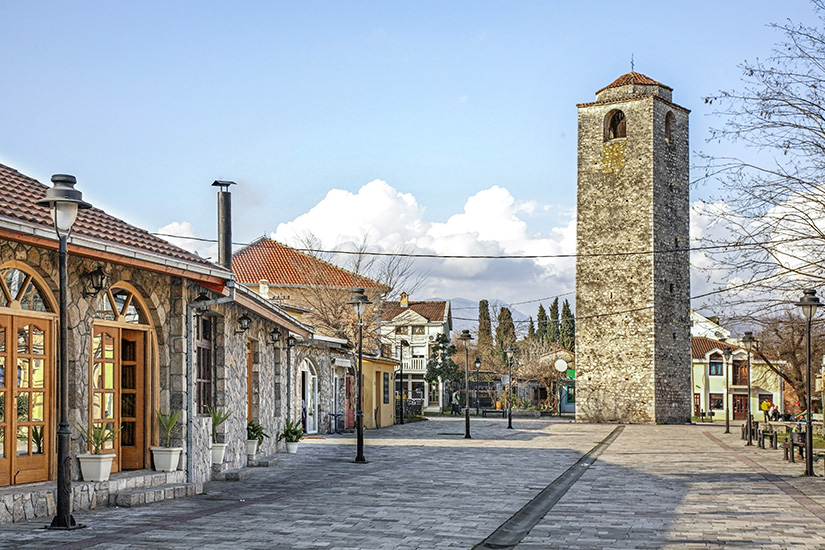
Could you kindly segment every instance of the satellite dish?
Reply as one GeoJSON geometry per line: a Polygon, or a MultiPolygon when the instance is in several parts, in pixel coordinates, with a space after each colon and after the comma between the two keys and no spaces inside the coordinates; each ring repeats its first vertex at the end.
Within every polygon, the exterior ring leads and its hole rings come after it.
{"type": "Polygon", "coordinates": [[[563,359],[559,358],[554,363],[554,368],[559,372],[566,372],[566,371],[568,367],[568,363],[563,359]]]}

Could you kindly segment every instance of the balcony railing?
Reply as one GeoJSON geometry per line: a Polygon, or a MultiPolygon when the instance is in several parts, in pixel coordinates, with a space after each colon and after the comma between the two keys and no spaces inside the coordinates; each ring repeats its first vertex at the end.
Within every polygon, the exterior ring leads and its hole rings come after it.
{"type": "Polygon", "coordinates": [[[405,371],[420,371],[422,372],[426,370],[426,360],[422,358],[415,358],[409,359],[405,358],[403,362],[403,367],[405,371]]]}

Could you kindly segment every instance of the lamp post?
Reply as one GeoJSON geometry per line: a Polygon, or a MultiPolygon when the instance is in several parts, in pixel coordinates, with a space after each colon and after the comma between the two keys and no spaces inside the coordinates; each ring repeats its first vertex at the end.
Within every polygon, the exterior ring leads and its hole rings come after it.
{"type": "Polygon", "coordinates": [[[724,366],[725,370],[725,380],[726,384],[725,391],[725,427],[726,425],[725,433],[730,434],[729,393],[729,375],[730,365],[732,365],[732,351],[730,347],[726,347],[723,352],[725,362],[724,366]]]}
{"type": "Polygon", "coordinates": [[[472,338],[470,332],[471,331],[464,329],[457,339],[464,342],[465,356],[465,439],[471,438],[470,431],[469,400],[469,361],[468,346],[472,338]]]}
{"type": "Polygon", "coordinates": [[[90,204],[82,201],[82,193],[74,188],[77,179],[72,175],[56,174],[51,179],[54,186],[47,191],[44,198],[36,201],[37,204],[49,206],[59,244],[58,252],[59,302],[59,353],[58,358],[59,408],[60,419],[57,434],[57,491],[56,514],[49,528],[66,530],[84,527],[84,525],[77,525],[71,513],[72,494],[71,483],[71,431],[68,419],[68,352],[67,343],[68,337],[67,314],[67,240],[77,216],[78,210],[90,208],[90,204]]]}
{"type": "Polygon", "coordinates": [[[409,347],[410,345],[408,341],[402,338],[399,345],[399,355],[400,363],[399,361],[400,392],[400,424],[404,425],[404,389],[403,366],[403,351],[404,347],[409,347]]]}
{"type": "Polygon", "coordinates": [[[796,305],[801,307],[807,323],[806,338],[806,434],[805,451],[806,467],[805,476],[814,476],[813,466],[812,423],[811,372],[811,327],[812,319],[820,302],[814,289],[807,289],[803,291],[803,297],[796,305]]]}
{"type": "Polygon", "coordinates": [[[363,451],[364,449],[364,431],[362,401],[363,386],[362,381],[362,367],[363,345],[362,333],[363,325],[362,318],[367,306],[372,303],[368,299],[363,288],[354,289],[351,299],[348,304],[353,306],[358,318],[358,371],[356,405],[356,422],[357,444],[357,453],[354,463],[366,463],[363,451]]]}
{"type": "Polygon", "coordinates": [[[751,386],[751,352],[755,339],[751,331],[746,331],[742,340],[746,347],[748,352],[747,359],[748,381],[747,410],[746,418],[747,426],[747,441],[746,446],[753,446],[752,421],[752,416],[751,411],[752,407],[751,400],[751,395],[752,391],[751,386]]]}
{"type": "Polygon", "coordinates": [[[508,429],[513,429],[512,422],[512,362],[515,351],[514,347],[509,347],[504,350],[508,361],[508,429]]]}
{"type": "Polygon", "coordinates": [[[476,412],[477,416],[480,412],[479,381],[479,374],[480,370],[481,362],[480,358],[476,358],[474,364],[476,368],[476,412]]]}

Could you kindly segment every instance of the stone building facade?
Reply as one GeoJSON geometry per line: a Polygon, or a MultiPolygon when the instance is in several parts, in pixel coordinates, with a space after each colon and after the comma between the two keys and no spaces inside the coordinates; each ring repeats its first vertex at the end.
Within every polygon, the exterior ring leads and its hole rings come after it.
{"type": "Polygon", "coordinates": [[[578,105],[578,168],[576,296],[577,420],[594,421],[647,422],[686,422],[690,420],[690,372],[691,368],[688,241],[689,237],[689,155],[688,110],[673,103],[671,88],[632,71],[596,93],[596,102],[578,105]]]}
{"type": "MultiPolygon", "coordinates": [[[[309,340],[312,331],[277,306],[244,288],[234,288],[231,272],[174,246],[95,208],[80,211],[68,244],[68,334],[68,420],[72,429],[71,450],[73,502],[76,509],[195,494],[218,472],[248,464],[245,445],[247,420],[256,419],[273,435],[283,426],[282,371],[280,364],[283,344],[271,343],[273,334],[288,332],[309,340]],[[121,430],[103,451],[115,455],[111,471],[119,476],[108,482],[81,482],[76,456],[88,450],[78,431],[96,426],[121,430]],[[170,443],[183,450],[177,471],[154,474],[151,447],[159,444],[162,436],[156,412],[181,414],[170,443]],[[231,416],[218,430],[219,440],[228,444],[224,462],[216,468],[211,464],[211,418],[204,413],[207,406],[225,408],[231,416]],[[247,330],[239,330],[243,316],[249,321],[247,330]],[[202,311],[192,306],[209,303],[202,311]]],[[[46,186],[0,164],[0,480],[0,524],[55,514],[56,434],[58,418],[58,378],[57,351],[59,342],[57,244],[48,209],[35,203],[46,192],[46,186]]],[[[266,440],[260,454],[273,454],[276,450],[275,438],[266,440]]]]}

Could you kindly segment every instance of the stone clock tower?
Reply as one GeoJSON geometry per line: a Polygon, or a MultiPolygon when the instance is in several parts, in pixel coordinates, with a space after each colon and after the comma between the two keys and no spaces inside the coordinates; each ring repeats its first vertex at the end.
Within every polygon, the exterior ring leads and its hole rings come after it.
{"type": "Polygon", "coordinates": [[[576,303],[576,418],[585,421],[688,423],[691,415],[690,371],[691,367],[689,255],[689,171],[688,110],[672,102],[672,88],[632,71],[596,93],[596,101],[578,105],[578,173],[576,303]]]}

